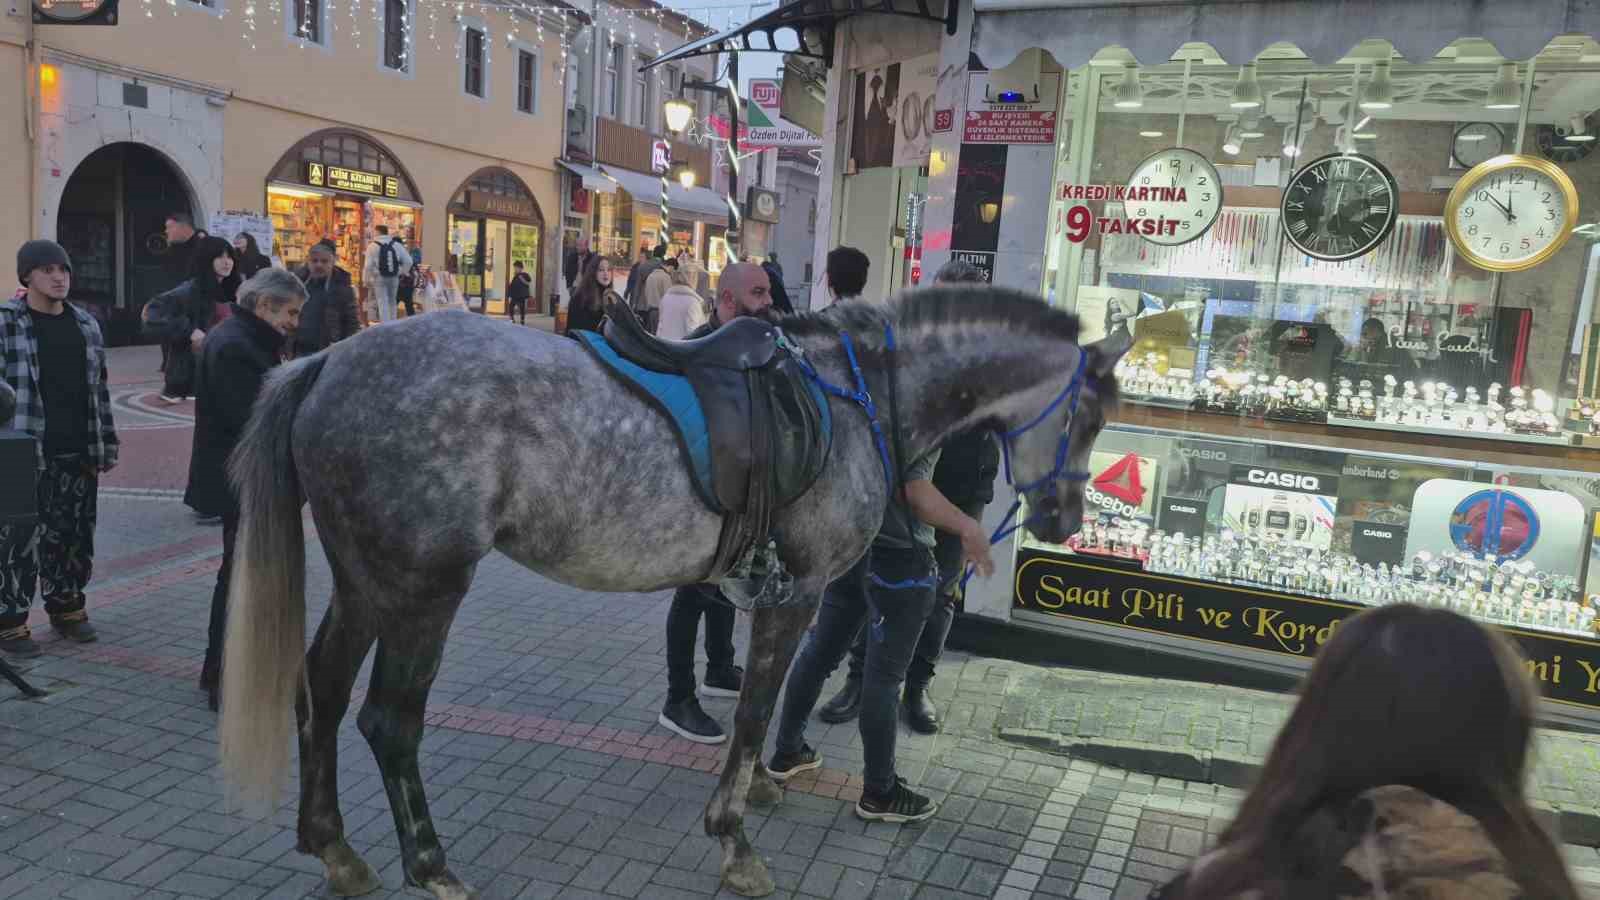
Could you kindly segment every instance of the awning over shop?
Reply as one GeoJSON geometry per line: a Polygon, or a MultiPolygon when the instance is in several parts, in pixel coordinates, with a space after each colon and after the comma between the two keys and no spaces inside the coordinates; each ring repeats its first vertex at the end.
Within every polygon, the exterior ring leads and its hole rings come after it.
{"type": "Polygon", "coordinates": [[[1095,54],[1110,45],[1125,48],[1144,66],[1165,63],[1186,42],[1204,42],[1229,63],[1250,62],[1275,42],[1290,42],[1317,63],[1334,63],[1364,39],[1387,39],[1401,56],[1413,62],[1428,60],[1457,38],[1483,38],[1508,59],[1523,60],[1536,56],[1557,34],[1600,34],[1600,4],[1592,0],[1517,0],[1513,2],[1461,2],[1457,0],[1086,0],[976,0],[973,51],[990,69],[1006,66],[1029,48],[1045,49],[1068,70],[1088,63],[1095,54]]]}
{"type": "Polygon", "coordinates": [[[616,189],[616,183],[609,179],[596,168],[583,164],[563,159],[557,159],[558,164],[580,178],[585,189],[602,193],[614,193],[616,189]]]}
{"type": "MultiPolygon", "coordinates": [[[[674,181],[668,180],[668,198],[671,211],[690,213],[692,217],[713,224],[726,224],[728,209],[724,195],[703,187],[684,188],[674,181]]],[[[602,166],[603,174],[613,179],[634,198],[635,202],[655,208],[659,203],[661,177],[612,166],[602,166]]]]}
{"type": "Polygon", "coordinates": [[[738,27],[688,43],[659,56],[642,67],[641,71],[682,58],[739,51],[790,53],[820,59],[831,67],[835,28],[838,22],[855,15],[874,13],[909,17],[944,24],[947,34],[955,34],[959,0],[798,0],[782,5],[738,27]]]}

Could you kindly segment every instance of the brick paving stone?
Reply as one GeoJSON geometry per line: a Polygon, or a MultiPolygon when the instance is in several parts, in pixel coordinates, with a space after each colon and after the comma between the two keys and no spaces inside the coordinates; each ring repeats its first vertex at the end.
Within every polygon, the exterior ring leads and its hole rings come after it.
{"type": "MultiPolygon", "coordinates": [[[[437,826],[453,868],[492,898],[637,897],[664,900],[719,896],[720,844],[703,833],[704,804],[717,782],[721,748],[690,746],[654,725],[664,689],[664,621],[670,595],[607,597],[555,585],[493,555],[484,561],[453,629],[431,702],[420,760],[437,826]]],[[[29,703],[0,688],[0,749],[12,762],[0,771],[0,898],[301,898],[326,894],[319,862],[296,852],[294,795],[263,820],[227,814],[214,775],[214,721],[194,687],[220,539],[158,484],[121,483],[102,500],[101,554],[89,602],[103,640],[88,648],[65,644],[41,628],[45,656],[22,667],[42,682],[72,685],[46,704],[29,703]]],[[[1170,880],[1213,837],[1243,795],[1237,791],[1132,773],[1011,744],[995,734],[1021,684],[1066,684],[1045,724],[1101,720],[1106,728],[1188,724],[1187,742],[1215,723],[1218,741],[1267,742],[1284,719],[1267,698],[1067,670],[1049,670],[951,652],[942,659],[934,693],[948,719],[936,737],[901,733],[899,766],[906,778],[942,801],[939,815],[923,825],[889,826],[856,820],[848,794],[861,786],[857,725],[813,726],[828,765],[816,777],[792,782],[780,807],[749,813],[746,829],[773,872],[780,898],[1040,897],[1142,899],[1152,886],[1170,880]]],[[[385,880],[376,897],[402,897],[399,855],[385,790],[370,753],[348,714],[339,733],[341,798],[347,836],[385,880]]],[[[1563,767],[1551,784],[1578,796],[1600,799],[1600,751],[1593,741],[1540,734],[1539,756],[1563,767]]],[[[144,466],[152,474],[187,457],[186,430],[153,412],[133,417],[171,453],[144,466]]],[[[308,617],[320,618],[332,587],[327,565],[313,539],[308,550],[308,617]]],[[[1564,848],[1584,890],[1600,887],[1600,853],[1564,848]]],[[[708,712],[729,724],[733,704],[707,700],[708,712]]]]}

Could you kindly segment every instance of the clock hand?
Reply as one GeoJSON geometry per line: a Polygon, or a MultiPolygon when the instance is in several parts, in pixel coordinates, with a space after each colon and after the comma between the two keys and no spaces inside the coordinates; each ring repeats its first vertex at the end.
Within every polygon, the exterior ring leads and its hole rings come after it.
{"type": "Polygon", "coordinates": [[[1516,219],[1513,208],[1514,198],[1514,191],[1508,189],[1507,204],[1507,213],[1511,221],[1515,223],[1516,219]]]}
{"type": "Polygon", "coordinates": [[[1489,199],[1506,217],[1508,223],[1514,220],[1508,206],[1502,203],[1493,195],[1489,194],[1489,199]]]}

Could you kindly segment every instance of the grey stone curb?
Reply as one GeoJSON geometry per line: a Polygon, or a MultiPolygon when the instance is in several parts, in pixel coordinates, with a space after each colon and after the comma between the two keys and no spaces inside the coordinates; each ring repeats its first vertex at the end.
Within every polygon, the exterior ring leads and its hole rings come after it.
{"type": "MultiPolygon", "coordinates": [[[[1025,745],[1043,752],[1080,759],[1144,774],[1219,785],[1249,791],[1262,767],[1262,760],[1218,752],[1178,749],[1138,742],[1109,739],[1085,740],[1064,739],[1054,732],[1031,729],[1001,728],[998,733],[1001,740],[1025,745]]],[[[1564,842],[1589,847],[1600,847],[1600,811],[1592,807],[1558,808],[1536,802],[1532,805],[1549,830],[1564,842]]]]}

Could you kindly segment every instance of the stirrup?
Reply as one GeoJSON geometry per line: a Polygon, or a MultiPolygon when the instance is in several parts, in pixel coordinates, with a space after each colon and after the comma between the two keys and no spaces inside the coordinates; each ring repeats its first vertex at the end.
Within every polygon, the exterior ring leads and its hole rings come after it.
{"type": "Polygon", "coordinates": [[[764,547],[753,545],[740,560],[738,564],[720,580],[719,586],[723,594],[734,607],[746,612],[761,608],[770,608],[788,605],[794,599],[794,579],[778,557],[776,543],[769,539],[764,547]]]}

